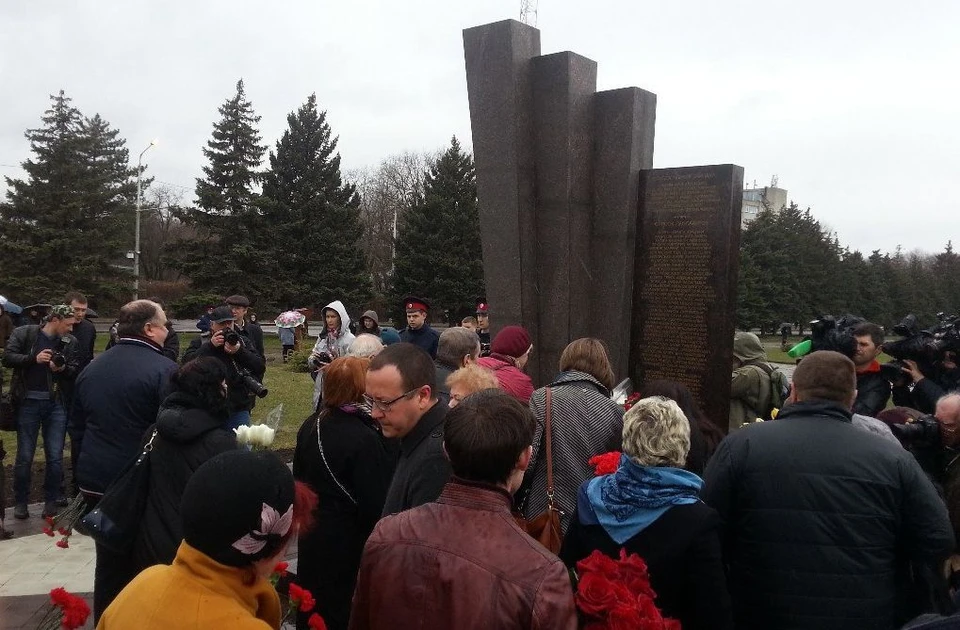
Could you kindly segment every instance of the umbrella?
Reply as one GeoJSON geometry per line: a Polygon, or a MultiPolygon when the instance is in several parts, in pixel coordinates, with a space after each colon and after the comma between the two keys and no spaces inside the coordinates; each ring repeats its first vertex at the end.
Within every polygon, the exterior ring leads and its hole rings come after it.
{"type": "Polygon", "coordinates": [[[287,311],[282,313],[276,318],[275,323],[278,328],[295,328],[300,325],[301,325],[306,321],[306,317],[302,313],[295,311],[287,311]]]}
{"type": "Polygon", "coordinates": [[[21,313],[23,309],[18,305],[8,301],[4,296],[0,295],[0,304],[5,312],[14,315],[21,313]]]}
{"type": "Polygon", "coordinates": [[[99,317],[99,314],[93,309],[88,307],[86,311],[86,318],[95,318],[99,317]]]}

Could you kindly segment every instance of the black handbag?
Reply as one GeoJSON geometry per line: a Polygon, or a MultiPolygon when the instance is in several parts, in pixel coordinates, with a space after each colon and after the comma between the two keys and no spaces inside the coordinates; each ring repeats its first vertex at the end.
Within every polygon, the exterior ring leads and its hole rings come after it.
{"type": "Polygon", "coordinates": [[[115,553],[124,554],[131,550],[138,534],[149,491],[150,473],[150,461],[149,454],[153,447],[153,442],[157,435],[157,431],[155,427],[141,453],[121,474],[109,487],[94,509],[84,516],[81,522],[86,533],[100,545],[115,553]]]}

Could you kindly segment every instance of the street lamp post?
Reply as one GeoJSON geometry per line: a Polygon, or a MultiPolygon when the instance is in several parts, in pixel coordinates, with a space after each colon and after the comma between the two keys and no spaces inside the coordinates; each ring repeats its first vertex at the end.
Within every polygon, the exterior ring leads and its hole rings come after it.
{"type": "Polygon", "coordinates": [[[147,151],[157,144],[157,140],[153,140],[140,154],[138,159],[137,176],[136,208],[135,225],[135,243],[133,263],[134,283],[134,287],[133,300],[139,299],[139,287],[140,271],[139,267],[140,259],[140,223],[141,205],[142,201],[141,188],[142,158],[147,151]]]}

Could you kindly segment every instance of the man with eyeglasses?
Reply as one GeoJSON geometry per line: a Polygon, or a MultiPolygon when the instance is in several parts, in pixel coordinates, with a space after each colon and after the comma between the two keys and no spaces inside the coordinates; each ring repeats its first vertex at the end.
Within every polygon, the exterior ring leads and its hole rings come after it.
{"type": "MultiPolygon", "coordinates": [[[[141,452],[146,430],[155,423],[160,404],[170,391],[170,378],[178,366],[161,352],[168,332],[166,315],[160,305],[150,300],[136,300],[121,307],[118,323],[119,340],[115,346],[101,354],[81,373],[76,382],[72,420],[81,440],[76,482],[91,508],[132,459],[141,452]]],[[[96,616],[102,613],[105,606],[134,576],[129,574],[129,557],[111,551],[97,544],[94,582],[94,608],[96,616]]]]}
{"type": "Polygon", "coordinates": [[[372,359],[366,377],[366,403],[372,408],[371,417],[381,425],[384,437],[400,439],[400,457],[385,502],[383,515],[396,513],[436,500],[450,475],[450,465],[443,451],[443,422],[447,409],[446,405],[440,403],[436,394],[436,373],[432,359],[426,351],[410,343],[398,343],[387,347],[372,359]]]}

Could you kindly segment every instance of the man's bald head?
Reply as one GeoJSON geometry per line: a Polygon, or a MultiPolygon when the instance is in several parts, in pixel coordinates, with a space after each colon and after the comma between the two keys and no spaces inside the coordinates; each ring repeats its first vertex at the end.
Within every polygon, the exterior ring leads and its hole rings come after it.
{"type": "Polygon", "coordinates": [[[851,407],[856,396],[856,378],[855,365],[851,359],[840,353],[831,351],[816,351],[804,357],[794,372],[792,397],[797,401],[818,400],[826,400],[839,403],[847,407],[851,407]]]}

